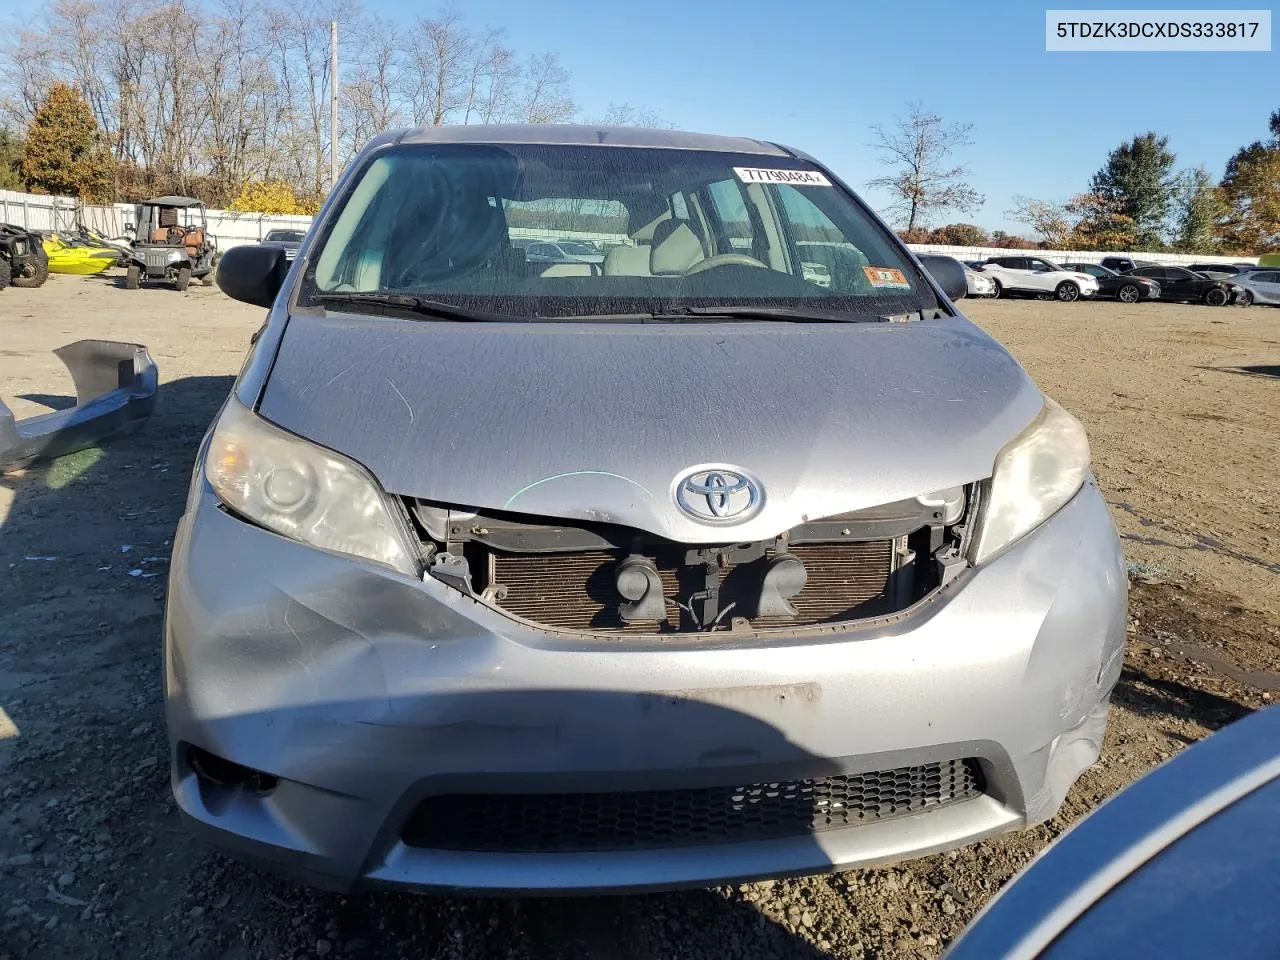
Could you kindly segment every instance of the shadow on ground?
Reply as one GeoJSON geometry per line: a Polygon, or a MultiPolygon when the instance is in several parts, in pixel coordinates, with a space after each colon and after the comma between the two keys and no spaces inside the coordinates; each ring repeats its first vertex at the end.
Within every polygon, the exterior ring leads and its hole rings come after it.
{"type": "MultiPolygon", "coordinates": [[[[231,386],[231,377],[193,377],[162,384],[150,423],[139,433],[0,479],[0,495],[11,499],[0,530],[0,703],[19,732],[0,746],[0,957],[188,957],[197,960],[326,955],[347,957],[692,958],[805,958],[825,955],[751,906],[713,890],[645,896],[510,900],[423,897],[384,891],[341,896],[317,891],[232,861],[193,843],[171,800],[163,709],[161,639],[168,556],[199,442],[231,386]]],[[[32,393],[28,398],[58,409],[73,399],[32,393]]]]}

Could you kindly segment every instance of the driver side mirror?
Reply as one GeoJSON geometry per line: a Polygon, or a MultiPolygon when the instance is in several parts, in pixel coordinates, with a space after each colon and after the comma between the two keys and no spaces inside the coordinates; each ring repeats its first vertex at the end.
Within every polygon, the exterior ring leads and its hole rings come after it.
{"type": "Polygon", "coordinates": [[[262,307],[271,308],[289,270],[284,248],[243,243],[222,253],[218,263],[216,282],[220,289],[234,299],[262,307]]]}
{"type": "Polygon", "coordinates": [[[968,284],[964,266],[957,260],[948,256],[937,254],[919,254],[918,259],[928,274],[942,289],[948,298],[954,301],[963,298],[967,293],[968,284]]]}

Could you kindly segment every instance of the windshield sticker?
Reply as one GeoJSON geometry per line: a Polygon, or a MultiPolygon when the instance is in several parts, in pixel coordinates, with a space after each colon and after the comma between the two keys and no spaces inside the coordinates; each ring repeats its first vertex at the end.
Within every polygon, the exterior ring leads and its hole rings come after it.
{"type": "Polygon", "coordinates": [[[831,186],[830,181],[822,173],[811,170],[754,168],[736,168],[733,169],[738,178],[745,183],[768,183],[789,184],[799,186],[831,186]]]}
{"type": "Polygon", "coordinates": [[[875,287],[884,288],[910,289],[910,285],[904,273],[900,269],[879,267],[865,266],[863,270],[870,284],[875,287]]]}

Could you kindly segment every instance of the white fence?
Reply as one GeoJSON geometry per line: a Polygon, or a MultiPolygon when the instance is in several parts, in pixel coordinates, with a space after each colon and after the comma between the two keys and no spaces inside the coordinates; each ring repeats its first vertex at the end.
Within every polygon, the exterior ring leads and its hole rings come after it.
{"type": "Polygon", "coordinates": [[[1038,249],[1025,250],[1005,248],[956,246],[928,244],[908,244],[909,248],[916,253],[930,253],[943,254],[961,260],[983,260],[995,256],[1038,256],[1055,262],[1090,263],[1100,263],[1104,257],[1126,257],[1170,265],[1187,265],[1197,263],[1246,263],[1256,264],[1259,258],[1250,256],[1225,256],[1182,254],[1162,252],[1070,251],[1038,249]]]}
{"type": "MultiPolygon", "coordinates": [[[[26,229],[44,231],[71,230],[81,222],[110,238],[123,236],[127,224],[134,222],[136,213],[132,204],[96,205],[81,204],[72,198],[30,194],[0,190],[0,222],[14,223],[26,229]]],[[[1006,248],[911,244],[909,248],[918,253],[940,253],[964,260],[981,260],[993,256],[1034,255],[1057,261],[1098,263],[1106,256],[1125,256],[1166,264],[1257,262],[1257,258],[1164,253],[1036,250],[1018,250],[1006,248]]],[[[312,217],[232,212],[212,209],[207,211],[209,231],[216,239],[220,250],[261,240],[271,229],[307,230],[311,225],[312,217]]],[[[540,240],[575,239],[609,245],[627,240],[612,234],[513,228],[510,235],[517,240],[540,240]]]]}
{"type": "MultiPolygon", "coordinates": [[[[0,190],[0,222],[12,223],[28,230],[45,231],[71,231],[81,222],[109,238],[124,237],[126,226],[136,221],[136,209],[134,204],[93,205],[80,203],[73,198],[31,194],[0,190]]],[[[209,233],[215,237],[220,250],[261,240],[271,229],[307,230],[310,226],[312,217],[234,212],[210,209],[207,213],[209,233]]]]}

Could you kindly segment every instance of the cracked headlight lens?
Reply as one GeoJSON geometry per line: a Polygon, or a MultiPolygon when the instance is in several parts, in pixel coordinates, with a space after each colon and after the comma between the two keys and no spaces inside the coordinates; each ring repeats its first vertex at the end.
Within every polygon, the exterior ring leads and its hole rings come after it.
{"type": "Polygon", "coordinates": [[[255,415],[233,398],[219,417],[205,462],[205,476],[219,498],[233,511],[285,537],[320,548],[366,558],[415,577],[419,573],[402,520],[397,517],[377,481],[358,463],[289,433],[255,415]]]}
{"type": "Polygon", "coordinates": [[[1034,421],[1000,451],[996,458],[972,552],[973,563],[980,564],[999,553],[1053,515],[1079,491],[1089,474],[1090,454],[1085,430],[1079,421],[1051,399],[1046,398],[1045,406],[1034,421]]]}

